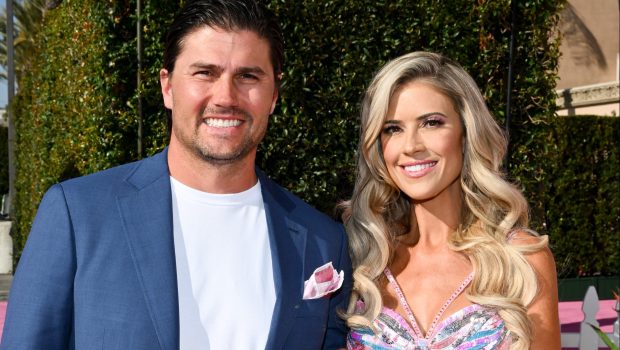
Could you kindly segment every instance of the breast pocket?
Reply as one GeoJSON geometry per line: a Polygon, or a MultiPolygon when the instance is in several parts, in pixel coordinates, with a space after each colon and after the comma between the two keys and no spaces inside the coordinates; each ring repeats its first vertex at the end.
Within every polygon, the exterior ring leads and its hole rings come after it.
{"type": "Polygon", "coordinates": [[[299,309],[297,313],[297,317],[303,317],[310,316],[322,318],[320,317],[325,316],[326,319],[329,311],[329,297],[325,297],[325,298],[302,300],[299,305],[299,309]]]}

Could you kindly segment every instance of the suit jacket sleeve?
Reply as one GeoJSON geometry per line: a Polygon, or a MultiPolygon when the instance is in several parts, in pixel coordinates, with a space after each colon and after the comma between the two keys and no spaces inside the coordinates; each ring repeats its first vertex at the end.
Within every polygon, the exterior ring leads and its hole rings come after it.
{"type": "Polygon", "coordinates": [[[72,348],[73,283],[76,267],[75,244],[71,219],[61,185],[54,185],[45,195],[40,205],[27,242],[15,274],[10,292],[5,323],[0,349],[47,349],[51,350],[72,348]]]}
{"type": "Polygon", "coordinates": [[[342,237],[340,259],[336,267],[337,271],[344,270],[344,281],[341,290],[330,299],[330,307],[328,321],[325,340],[323,345],[323,349],[328,350],[346,348],[346,342],[347,328],[343,319],[339,317],[339,312],[346,312],[352,287],[352,270],[348,247],[348,243],[347,236],[344,232],[343,228],[340,224],[340,229],[342,232],[342,237]]]}

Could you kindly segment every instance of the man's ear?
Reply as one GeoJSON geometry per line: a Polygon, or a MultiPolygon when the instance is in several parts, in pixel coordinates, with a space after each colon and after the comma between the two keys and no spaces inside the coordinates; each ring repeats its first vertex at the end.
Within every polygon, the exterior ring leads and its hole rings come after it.
{"type": "Polygon", "coordinates": [[[276,85],[273,97],[270,114],[271,114],[274,112],[277,100],[279,96],[279,89],[278,87],[281,83],[283,77],[283,73],[278,73],[276,77],[276,81],[275,83],[276,85]]]}
{"type": "Polygon", "coordinates": [[[279,95],[277,87],[274,92],[273,97],[270,113],[271,115],[274,112],[277,100],[279,95]]]}
{"type": "Polygon", "coordinates": [[[160,69],[160,80],[161,90],[164,102],[165,107],[169,109],[173,109],[173,94],[172,90],[171,77],[172,73],[169,72],[165,69],[160,69]]]}

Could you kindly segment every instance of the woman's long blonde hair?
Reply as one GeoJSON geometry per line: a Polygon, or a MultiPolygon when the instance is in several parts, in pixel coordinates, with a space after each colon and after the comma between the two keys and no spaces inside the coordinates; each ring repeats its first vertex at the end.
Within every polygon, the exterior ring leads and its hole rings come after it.
{"type": "Polygon", "coordinates": [[[409,200],[398,188],[390,177],[383,159],[380,138],[391,97],[402,86],[413,81],[421,81],[431,85],[450,98],[460,116],[464,131],[464,159],[460,178],[463,202],[459,228],[451,237],[451,248],[466,255],[472,263],[475,274],[466,295],[471,302],[496,308],[513,335],[513,349],[528,348],[532,338],[532,327],[526,312],[537,291],[537,281],[535,273],[522,254],[542,249],[547,243],[545,238],[541,238],[539,243],[532,245],[509,245],[508,236],[516,230],[525,229],[528,224],[528,208],[526,200],[518,189],[504,179],[500,166],[506,151],[507,139],[487,108],[479,89],[471,77],[459,65],[440,55],[426,52],[413,52],[391,61],[377,73],[366,92],[362,105],[361,120],[361,134],[358,153],[357,178],[352,198],[343,204],[344,210],[343,216],[350,243],[350,251],[354,269],[354,287],[346,319],[348,325],[353,328],[372,327],[372,321],[378,316],[383,304],[377,281],[391,258],[396,236],[410,231],[410,220],[415,220],[409,200]],[[355,308],[361,299],[364,303],[364,309],[355,308]]]}

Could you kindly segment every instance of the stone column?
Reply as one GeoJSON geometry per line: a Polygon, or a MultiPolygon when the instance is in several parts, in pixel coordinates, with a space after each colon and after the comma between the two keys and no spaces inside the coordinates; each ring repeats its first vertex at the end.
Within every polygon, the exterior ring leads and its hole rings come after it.
{"type": "Polygon", "coordinates": [[[12,274],[13,266],[13,243],[10,234],[12,223],[11,221],[0,221],[0,274],[12,274]]]}

